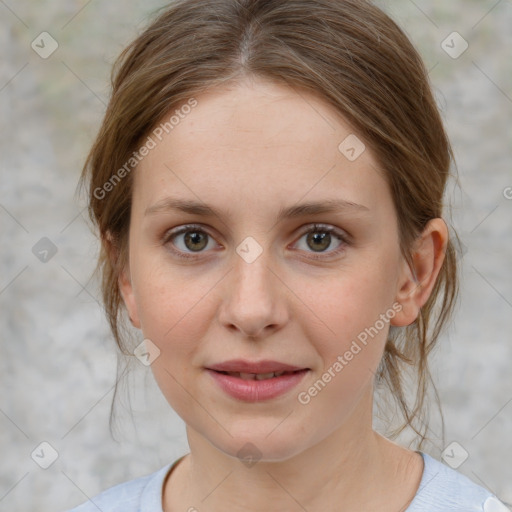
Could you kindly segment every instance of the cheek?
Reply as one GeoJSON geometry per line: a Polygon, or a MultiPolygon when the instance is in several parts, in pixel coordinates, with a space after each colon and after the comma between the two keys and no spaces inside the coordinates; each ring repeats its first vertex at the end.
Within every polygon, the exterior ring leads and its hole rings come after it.
{"type": "Polygon", "coordinates": [[[180,361],[191,357],[198,348],[210,321],[211,311],[207,308],[208,296],[217,280],[204,275],[200,278],[195,275],[196,271],[189,269],[172,268],[168,263],[147,256],[137,260],[137,270],[133,275],[135,286],[135,294],[143,335],[153,341],[159,347],[163,361],[169,366],[175,367],[180,361]]]}
{"type": "Polygon", "coordinates": [[[185,288],[189,297],[191,296],[189,287],[184,287],[183,280],[178,273],[172,274],[169,266],[162,257],[156,257],[157,250],[151,247],[142,247],[131,255],[130,265],[135,297],[142,325],[142,329],[145,335],[162,330],[168,330],[172,327],[174,318],[178,313],[178,309],[183,308],[183,301],[186,297],[185,288]]]}
{"type": "Polygon", "coordinates": [[[370,390],[385,347],[389,323],[381,320],[380,315],[386,312],[390,305],[386,298],[386,294],[378,294],[372,280],[361,279],[356,282],[340,282],[325,290],[325,295],[310,296],[309,301],[315,314],[310,312],[301,319],[303,331],[319,357],[319,364],[312,379],[299,389],[298,402],[305,408],[303,412],[309,417],[324,415],[326,410],[331,412],[325,417],[325,428],[333,427],[344,421],[360,402],[362,396],[370,390]]]}
{"type": "Polygon", "coordinates": [[[136,296],[143,335],[157,345],[160,351],[159,357],[152,363],[151,368],[158,386],[169,403],[180,416],[187,417],[190,409],[190,396],[183,390],[189,388],[188,383],[194,378],[192,364],[200,352],[207,328],[211,320],[207,306],[208,292],[214,284],[208,286],[203,279],[194,279],[179,271],[172,272],[167,265],[153,261],[145,261],[139,274],[135,276],[136,288],[136,296]]]}
{"type": "Polygon", "coordinates": [[[336,278],[332,276],[324,281],[304,282],[298,293],[307,306],[298,317],[303,331],[321,357],[325,372],[331,368],[331,373],[336,373],[337,379],[345,381],[344,386],[347,392],[352,391],[363,381],[367,380],[376,369],[381,359],[386,341],[390,323],[395,314],[393,307],[396,268],[393,257],[382,255],[369,260],[367,264],[340,273],[336,278]],[[333,367],[340,356],[343,360],[341,371],[339,365],[333,367]]]}
{"type": "Polygon", "coordinates": [[[308,325],[315,328],[311,331],[312,339],[320,324],[323,333],[340,340],[346,340],[355,336],[366,328],[371,326],[392,306],[394,298],[394,282],[392,269],[383,265],[384,271],[375,272],[368,267],[344,273],[340,272],[338,276],[330,276],[321,281],[309,280],[303,282],[298,288],[297,295],[302,298],[305,305],[304,312],[307,316],[303,323],[303,327],[307,330],[308,325]]]}

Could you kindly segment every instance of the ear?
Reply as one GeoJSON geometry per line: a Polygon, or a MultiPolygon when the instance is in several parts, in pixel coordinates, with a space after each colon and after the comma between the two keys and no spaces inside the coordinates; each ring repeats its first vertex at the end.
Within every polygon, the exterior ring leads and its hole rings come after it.
{"type": "MultiPolygon", "coordinates": [[[[125,258],[127,262],[121,270],[118,279],[118,284],[120,292],[131,322],[133,326],[140,329],[141,327],[139,316],[132,285],[129,264],[129,258],[125,258]]],[[[103,242],[106,248],[111,264],[115,268],[119,263],[120,252],[119,249],[119,245],[110,232],[107,232],[103,238],[103,242]]]]}
{"type": "Polygon", "coordinates": [[[411,253],[411,264],[403,260],[397,287],[396,301],[401,304],[402,310],[389,322],[395,326],[407,326],[414,322],[418,316],[421,308],[429,298],[443,263],[448,240],[448,230],[445,222],[440,218],[436,218],[429,221],[424,230],[414,243],[411,253]]]}
{"type": "Polygon", "coordinates": [[[135,299],[131,278],[129,266],[129,261],[121,271],[118,280],[119,289],[128,313],[131,322],[133,326],[139,329],[141,328],[137,305],[135,299]]]}

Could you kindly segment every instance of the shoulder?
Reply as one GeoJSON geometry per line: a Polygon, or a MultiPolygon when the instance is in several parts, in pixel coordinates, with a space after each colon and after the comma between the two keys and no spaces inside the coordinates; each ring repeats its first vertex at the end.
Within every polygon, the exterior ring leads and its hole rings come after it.
{"type": "Polygon", "coordinates": [[[106,490],[79,506],[67,511],[68,512],[98,512],[99,509],[103,512],[143,512],[149,510],[157,512],[162,510],[162,489],[165,478],[171,469],[178,461],[167,465],[154,473],[119,484],[106,490]]]}
{"type": "Polygon", "coordinates": [[[506,512],[510,510],[504,505],[489,491],[475,483],[467,477],[424,453],[420,452],[424,461],[424,472],[417,493],[405,512],[423,512],[435,510],[439,512],[506,512]]]}

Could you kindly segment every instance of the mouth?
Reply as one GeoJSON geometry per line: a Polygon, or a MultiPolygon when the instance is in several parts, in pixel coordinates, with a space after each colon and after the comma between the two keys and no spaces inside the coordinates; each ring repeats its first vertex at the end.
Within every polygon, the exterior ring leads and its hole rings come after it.
{"type": "Polygon", "coordinates": [[[256,373],[236,372],[232,372],[212,370],[222,374],[227,375],[238,378],[244,380],[258,380],[258,381],[271,379],[285,375],[290,375],[298,373],[307,371],[307,369],[301,369],[303,370],[289,371],[283,371],[263,373],[256,373]]]}
{"type": "Polygon", "coordinates": [[[252,371],[247,371],[247,365],[245,365],[244,371],[237,371],[233,368],[228,369],[210,368],[206,368],[207,373],[218,388],[221,391],[232,399],[245,402],[256,402],[267,401],[287,396],[305,377],[310,372],[309,368],[288,367],[287,369],[277,368],[273,371],[269,371],[268,365],[263,371],[256,371],[253,364],[252,371]]]}

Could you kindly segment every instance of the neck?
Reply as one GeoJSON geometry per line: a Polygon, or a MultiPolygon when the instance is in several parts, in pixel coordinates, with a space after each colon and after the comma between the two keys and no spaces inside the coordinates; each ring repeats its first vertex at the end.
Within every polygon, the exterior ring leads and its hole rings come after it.
{"type": "MultiPolygon", "coordinates": [[[[334,510],[333,505],[341,499],[346,503],[360,504],[361,497],[377,478],[382,467],[379,443],[375,433],[359,437],[359,441],[346,444],[338,443],[339,450],[335,451],[323,442],[287,460],[278,462],[258,462],[250,468],[238,460],[223,454],[219,456],[215,447],[202,445],[203,439],[195,439],[197,433],[190,433],[189,437],[195,446],[201,448],[195,452],[200,456],[190,455],[190,483],[197,509],[201,511],[201,504],[206,505],[209,511],[233,510],[256,511],[264,510],[268,512],[287,510],[334,510]]],[[[333,434],[331,441],[337,440],[338,436],[333,434]]]]}
{"type": "MultiPolygon", "coordinates": [[[[421,457],[392,443],[372,430],[370,415],[365,428],[361,428],[361,417],[348,422],[322,440],[288,459],[279,461],[259,461],[252,465],[246,465],[234,456],[230,456],[216,447],[198,432],[187,426],[187,433],[191,452],[181,463],[181,474],[174,479],[173,489],[164,494],[165,511],[190,510],[218,512],[226,510],[275,512],[285,510],[338,510],[341,502],[344,510],[365,510],[374,509],[385,510],[382,503],[386,498],[397,511],[410,501],[415,493],[421,473],[415,475],[412,487],[404,488],[404,481],[410,478],[412,457],[421,457]]],[[[416,470],[419,461],[415,458],[416,470]]]]}

